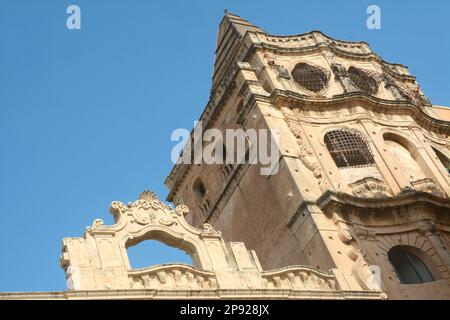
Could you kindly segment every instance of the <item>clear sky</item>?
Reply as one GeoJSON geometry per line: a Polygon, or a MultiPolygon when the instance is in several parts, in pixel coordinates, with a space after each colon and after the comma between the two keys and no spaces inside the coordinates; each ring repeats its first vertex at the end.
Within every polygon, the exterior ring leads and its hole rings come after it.
{"type": "MultiPolygon", "coordinates": [[[[167,191],[163,183],[171,168],[170,151],[174,144],[169,138],[175,128],[191,128],[208,101],[212,72],[217,28],[225,8],[273,34],[287,35],[319,30],[338,39],[367,41],[385,60],[408,65],[426,93],[434,104],[449,105],[450,51],[449,22],[450,6],[448,1],[285,1],[249,0],[235,1],[65,0],[0,0],[0,291],[37,291],[65,289],[65,276],[58,263],[63,236],[82,236],[84,228],[96,218],[102,218],[107,225],[113,222],[108,210],[111,200],[134,201],[142,190],[152,189],[164,200],[167,191]],[[366,8],[370,3],[381,7],[382,30],[369,30],[366,26],[366,8]],[[81,7],[81,30],[67,30],[66,25],[66,9],[71,3],[81,7]]],[[[152,243],[147,246],[153,256],[134,254],[131,262],[136,266],[151,265],[158,262],[185,261],[187,257],[152,243]]]]}

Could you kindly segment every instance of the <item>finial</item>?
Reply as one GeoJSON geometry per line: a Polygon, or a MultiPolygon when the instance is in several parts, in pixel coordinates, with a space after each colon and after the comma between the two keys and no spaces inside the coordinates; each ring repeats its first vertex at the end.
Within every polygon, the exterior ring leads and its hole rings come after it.
{"type": "Polygon", "coordinates": [[[224,14],[227,14],[228,12],[228,10],[226,9],[224,9],[224,14]]]}

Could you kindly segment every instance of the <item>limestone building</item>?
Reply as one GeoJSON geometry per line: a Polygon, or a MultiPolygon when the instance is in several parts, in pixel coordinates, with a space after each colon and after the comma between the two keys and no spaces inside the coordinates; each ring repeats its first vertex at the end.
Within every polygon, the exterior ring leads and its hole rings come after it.
{"type": "Polygon", "coordinates": [[[262,176],[257,165],[176,165],[165,182],[170,190],[168,200],[192,207],[188,220],[195,226],[208,223],[221,232],[226,240],[241,241],[256,252],[264,269],[295,265],[308,265],[322,271],[338,269],[350,289],[365,289],[365,275],[369,266],[378,266],[381,276],[381,286],[390,298],[450,298],[450,139],[450,109],[432,105],[406,66],[385,61],[364,42],[350,42],[333,39],[318,31],[292,36],[274,36],[235,15],[227,13],[219,25],[211,97],[201,117],[204,128],[253,128],[277,129],[280,133],[280,169],[276,175],[262,176]]]}
{"type": "Polygon", "coordinates": [[[110,211],[116,222],[107,227],[97,218],[81,237],[63,239],[61,265],[66,272],[69,291],[62,292],[1,294],[0,298],[48,298],[71,299],[110,298],[178,298],[379,299],[450,298],[450,109],[432,105],[405,66],[384,61],[364,42],[350,42],[333,39],[318,31],[292,36],[271,35],[234,14],[226,13],[219,26],[210,100],[200,118],[204,129],[276,129],[279,133],[279,171],[272,175],[261,175],[259,164],[176,164],[165,181],[170,191],[167,200],[175,204],[175,209],[161,201],[152,192],[143,192],[136,201],[129,203],[113,202],[110,211]],[[125,249],[147,239],[155,239],[188,252],[193,260],[193,267],[180,264],[161,265],[132,270],[125,249]]]}

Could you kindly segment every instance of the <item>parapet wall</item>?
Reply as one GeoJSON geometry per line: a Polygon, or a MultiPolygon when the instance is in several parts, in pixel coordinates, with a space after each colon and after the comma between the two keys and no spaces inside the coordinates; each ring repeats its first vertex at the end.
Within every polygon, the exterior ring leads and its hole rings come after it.
{"type": "Polygon", "coordinates": [[[69,289],[75,291],[108,290],[155,290],[162,292],[174,290],[180,293],[192,291],[201,292],[228,290],[250,290],[254,293],[261,292],[279,292],[280,297],[284,295],[281,291],[287,291],[294,295],[305,296],[298,292],[314,291],[316,295],[339,295],[354,291],[358,297],[377,298],[385,297],[382,291],[368,291],[361,288],[350,288],[340,279],[338,270],[332,270],[328,274],[307,266],[291,266],[274,270],[263,271],[255,252],[246,248],[242,242],[225,242],[220,233],[207,224],[200,228],[195,228],[187,223],[184,217],[189,211],[186,206],[181,205],[174,208],[160,201],[153,192],[143,192],[137,201],[125,205],[117,201],[112,203],[110,210],[114,217],[115,225],[105,227],[102,220],[96,219],[80,238],[64,238],[63,243],[63,252],[61,258],[61,265],[65,270],[69,289]],[[193,266],[181,264],[164,264],[141,269],[132,269],[127,256],[126,248],[147,239],[154,239],[183,250],[192,256],[193,266]]]}

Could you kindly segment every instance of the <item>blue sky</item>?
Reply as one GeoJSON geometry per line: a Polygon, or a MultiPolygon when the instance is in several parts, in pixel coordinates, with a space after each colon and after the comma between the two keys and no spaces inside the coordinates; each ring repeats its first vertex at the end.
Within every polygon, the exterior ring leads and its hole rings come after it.
{"type": "MultiPolygon", "coordinates": [[[[343,40],[364,40],[387,61],[402,63],[408,66],[434,104],[449,105],[450,45],[448,18],[450,7],[448,1],[336,1],[270,1],[262,0],[226,1],[72,0],[0,0],[0,291],[37,291],[65,289],[65,276],[58,263],[62,237],[81,236],[85,227],[96,218],[103,218],[106,224],[113,223],[108,211],[111,200],[134,201],[142,190],[152,189],[164,200],[167,191],[163,183],[171,168],[170,151],[174,144],[169,138],[175,128],[191,128],[208,101],[212,72],[217,27],[226,8],[273,34],[296,34],[318,29],[329,35],[343,40]],[[379,4],[382,15],[382,30],[366,29],[366,9],[369,4],[379,4]],[[67,30],[66,25],[66,8],[73,3],[81,7],[81,30],[67,30]]],[[[146,247],[152,256],[133,252],[132,263],[137,266],[150,265],[160,262],[186,261],[186,256],[150,242],[146,247]]]]}

